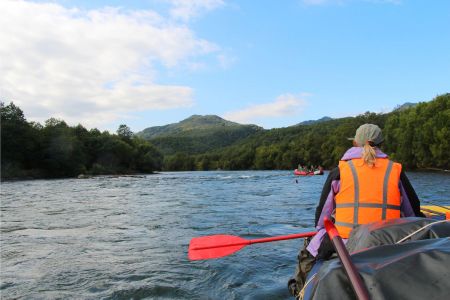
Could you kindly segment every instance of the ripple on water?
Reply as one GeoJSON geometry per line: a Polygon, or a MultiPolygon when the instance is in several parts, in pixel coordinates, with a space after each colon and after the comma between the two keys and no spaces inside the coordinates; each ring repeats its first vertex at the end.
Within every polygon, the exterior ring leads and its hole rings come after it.
{"type": "MultiPolygon", "coordinates": [[[[140,177],[96,177],[86,180],[48,180],[2,183],[0,208],[1,220],[0,233],[2,278],[0,288],[3,299],[142,299],[290,299],[285,284],[294,272],[298,251],[302,243],[301,239],[248,246],[232,255],[220,259],[204,261],[188,261],[187,254],[188,243],[193,237],[217,234],[230,234],[251,239],[313,230],[315,208],[326,176],[312,176],[308,178],[294,178],[290,171],[257,171],[221,172],[170,172],[140,177]]],[[[437,204],[447,204],[444,196],[450,193],[449,176],[420,173],[407,173],[421,198],[430,199],[437,204]]]]}

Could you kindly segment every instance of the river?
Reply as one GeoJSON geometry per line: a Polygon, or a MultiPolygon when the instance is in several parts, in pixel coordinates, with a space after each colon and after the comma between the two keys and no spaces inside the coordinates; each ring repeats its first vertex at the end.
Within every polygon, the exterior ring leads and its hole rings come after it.
{"type": "MultiPolygon", "coordinates": [[[[314,212],[326,176],[295,177],[289,171],[216,171],[212,172],[167,172],[136,177],[115,177],[107,176],[82,179],[44,180],[5,182],[1,183],[1,282],[0,291],[2,299],[249,299],[290,299],[286,283],[295,270],[297,252],[302,244],[302,239],[251,245],[230,256],[214,260],[188,261],[187,254],[189,240],[194,237],[216,234],[230,234],[250,239],[309,231],[313,230],[314,212]]],[[[414,173],[408,175],[420,198],[438,204],[450,204],[450,175],[443,173],[414,173]]]]}

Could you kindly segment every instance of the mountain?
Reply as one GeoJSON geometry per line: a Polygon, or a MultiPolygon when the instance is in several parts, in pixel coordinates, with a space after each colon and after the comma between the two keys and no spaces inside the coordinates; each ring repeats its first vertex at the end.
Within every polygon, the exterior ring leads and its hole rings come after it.
{"type": "Polygon", "coordinates": [[[226,120],[214,115],[191,115],[193,116],[179,122],[161,126],[149,127],[135,135],[150,141],[156,146],[165,154],[174,154],[178,152],[193,154],[204,153],[211,150],[228,146],[258,132],[263,132],[264,128],[254,125],[244,125],[226,120]]]}
{"type": "Polygon", "coordinates": [[[405,102],[407,103],[405,103],[401,105],[396,106],[393,111],[403,111],[416,106],[419,104],[417,103],[405,102]]]}
{"type": "Polygon", "coordinates": [[[189,170],[193,169],[202,170],[250,170],[254,169],[263,170],[283,170],[292,169],[299,164],[308,165],[320,165],[328,169],[335,167],[344,153],[351,145],[347,138],[354,135],[357,128],[361,125],[367,123],[377,124],[383,131],[386,141],[382,146],[382,150],[395,160],[401,162],[405,169],[424,168],[435,168],[447,171],[450,167],[449,155],[450,149],[448,123],[450,112],[450,93],[441,95],[430,101],[422,102],[411,108],[387,113],[377,113],[369,112],[353,117],[340,118],[308,125],[291,126],[282,128],[276,128],[255,134],[232,145],[203,154],[192,156],[176,156],[165,161],[165,169],[170,170],[189,170]]]}
{"type": "Polygon", "coordinates": [[[326,116],[324,117],[323,117],[317,120],[308,120],[301,122],[294,126],[301,125],[308,125],[324,122],[332,120],[334,120],[330,117],[326,116]]]}
{"type": "Polygon", "coordinates": [[[145,139],[151,139],[164,136],[185,135],[201,135],[205,134],[208,135],[211,131],[220,130],[225,128],[231,130],[233,130],[245,128],[251,131],[255,131],[262,130],[262,128],[255,125],[245,125],[225,120],[215,115],[193,115],[177,123],[174,123],[162,126],[156,126],[147,128],[136,134],[145,139]]]}
{"type": "MultiPolygon", "coordinates": [[[[382,128],[391,114],[406,113],[419,104],[411,103],[406,103],[398,106],[395,111],[385,114],[379,114],[367,112],[359,116],[335,119],[326,116],[316,120],[307,120],[292,126],[267,130],[255,125],[244,125],[226,120],[214,115],[194,115],[177,123],[147,128],[135,135],[150,141],[154,145],[165,155],[165,168],[172,170],[192,170],[198,168],[202,169],[207,163],[203,162],[203,167],[196,166],[201,160],[215,161],[217,166],[213,165],[212,169],[220,168],[224,169],[249,168],[285,168],[296,161],[301,161],[329,166],[336,161],[348,145],[346,137],[353,135],[356,128],[360,125],[366,123],[376,123],[382,128]],[[274,160],[283,160],[285,165],[272,166],[263,164],[263,162],[274,160]],[[321,150],[331,157],[317,157],[321,150]],[[251,157],[255,158],[257,153],[258,158],[257,162],[251,162],[251,157]],[[229,162],[229,165],[220,164],[223,159],[229,162]],[[263,156],[266,152],[276,156],[263,156]],[[278,147],[280,152],[271,153],[278,147]],[[173,165],[168,166],[167,161],[172,161],[173,165]],[[180,162],[187,162],[180,168],[180,162]],[[321,142],[312,142],[319,138],[321,142]],[[291,149],[298,149],[292,153],[291,149]],[[317,152],[310,152],[313,148],[317,152]],[[249,164],[243,163],[244,159],[249,164]]],[[[444,96],[448,99],[448,95],[444,96]]]]}

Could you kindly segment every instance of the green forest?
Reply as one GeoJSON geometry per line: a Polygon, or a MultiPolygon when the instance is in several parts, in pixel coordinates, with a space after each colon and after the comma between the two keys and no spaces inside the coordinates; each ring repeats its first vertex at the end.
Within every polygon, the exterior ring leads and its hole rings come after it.
{"type": "Polygon", "coordinates": [[[88,130],[81,125],[70,127],[64,121],[52,118],[46,121],[44,125],[33,122],[27,122],[21,109],[12,103],[5,106],[2,102],[1,107],[1,179],[14,178],[55,178],[72,177],[81,175],[152,173],[153,171],[162,169],[163,156],[155,147],[145,140],[135,137],[129,128],[125,124],[119,127],[116,134],[111,134],[107,131],[101,132],[96,129],[88,130]]]}
{"type": "Polygon", "coordinates": [[[337,166],[339,160],[352,143],[346,138],[353,137],[357,128],[364,123],[373,123],[379,125],[383,130],[385,141],[381,147],[391,158],[402,163],[406,169],[449,169],[450,137],[450,94],[444,94],[428,102],[424,102],[405,109],[399,109],[387,114],[379,114],[368,112],[358,116],[330,120],[309,125],[300,125],[270,130],[260,131],[230,146],[217,149],[207,153],[191,155],[182,151],[172,155],[165,155],[163,165],[166,170],[252,170],[294,169],[299,163],[303,165],[321,165],[327,169],[337,166]]]}
{"type": "Polygon", "coordinates": [[[238,141],[246,138],[256,133],[265,130],[255,125],[244,125],[228,121],[214,115],[198,116],[200,115],[194,115],[186,119],[177,123],[164,126],[153,127],[145,129],[137,134],[138,136],[148,140],[164,153],[165,156],[176,154],[180,152],[188,154],[200,154],[209,152],[215,149],[220,149],[233,144],[238,141]]]}
{"type": "Polygon", "coordinates": [[[171,171],[214,170],[255,170],[294,169],[299,163],[305,165],[321,165],[327,169],[336,166],[341,156],[352,144],[346,138],[354,136],[356,128],[365,123],[373,123],[382,127],[385,140],[381,148],[393,159],[403,164],[406,169],[449,169],[450,137],[450,94],[443,94],[428,102],[422,102],[406,109],[398,109],[386,114],[367,112],[359,116],[328,120],[306,125],[299,125],[268,130],[257,128],[251,132],[239,128],[235,131],[231,131],[227,127],[211,130],[207,139],[208,129],[201,128],[202,134],[197,134],[197,140],[181,135],[171,135],[145,139],[141,136],[133,133],[127,125],[121,125],[115,134],[95,129],[88,130],[81,125],[69,126],[62,120],[51,118],[43,125],[25,120],[23,111],[12,102],[7,105],[1,102],[1,179],[18,178],[48,178],[73,177],[82,174],[94,175],[103,174],[126,174],[149,173],[162,170],[171,171]]]}

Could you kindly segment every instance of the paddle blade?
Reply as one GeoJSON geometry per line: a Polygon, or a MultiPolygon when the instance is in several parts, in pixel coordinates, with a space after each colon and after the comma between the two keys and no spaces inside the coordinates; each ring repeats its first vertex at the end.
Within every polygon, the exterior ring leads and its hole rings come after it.
{"type": "Polygon", "coordinates": [[[230,235],[211,235],[213,236],[198,237],[191,239],[188,252],[188,256],[190,260],[200,260],[207,259],[218,258],[229,255],[233,253],[238,251],[250,243],[249,241],[239,237],[230,235]]]}

